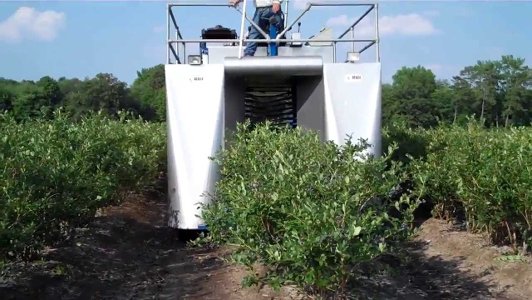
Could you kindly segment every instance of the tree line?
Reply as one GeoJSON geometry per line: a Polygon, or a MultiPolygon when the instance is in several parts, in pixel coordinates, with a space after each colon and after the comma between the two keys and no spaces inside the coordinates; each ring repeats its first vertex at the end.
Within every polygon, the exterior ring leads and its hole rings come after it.
{"type": "MultiPolygon", "coordinates": [[[[495,126],[530,125],[532,121],[532,71],[522,58],[507,55],[498,60],[479,61],[474,65],[465,67],[450,80],[438,80],[432,71],[421,66],[413,67],[403,67],[394,74],[392,83],[382,85],[382,101],[383,125],[399,122],[404,122],[410,126],[427,128],[435,126],[440,123],[460,123],[471,117],[485,121],[486,126],[491,127],[495,126]]],[[[37,81],[17,81],[0,78],[0,111],[9,111],[19,120],[31,118],[51,116],[54,110],[61,107],[75,119],[93,111],[101,111],[111,116],[117,116],[118,111],[125,110],[150,121],[165,121],[165,87],[164,64],[137,71],[137,78],[130,87],[109,73],[100,73],[93,78],[79,79],[53,78],[46,76],[37,81]]]]}
{"type": "Polygon", "coordinates": [[[164,65],[158,65],[153,67],[143,69],[137,73],[137,77],[130,87],[110,73],[100,73],[93,77],[81,80],[77,78],[69,79],[62,77],[57,80],[45,75],[37,81],[24,80],[20,81],[0,78],[0,112],[8,111],[19,121],[37,118],[51,118],[54,110],[62,108],[74,121],[89,113],[99,111],[111,117],[118,117],[119,111],[125,111],[149,121],[165,121],[165,86],[164,65]]]}
{"type": "Polygon", "coordinates": [[[468,117],[473,117],[484,122],[487,127],[516,125],[517,126],[530,125],[532,121],[532,71],[522,58],[517,58],[511,55],[507,55],[498,60],[479,61],[474,65],[465,67],[459,73],[450,80],[437,80],[432,71],[420,66],[409,68],[404,67],[395,73],[392,84],[384,84],[382,88],[383,116],[383,123],[388,124],[399,121],[405,122],[412,127],[420,127],[429,128],[441,123],[463,123],[468,117]]]}

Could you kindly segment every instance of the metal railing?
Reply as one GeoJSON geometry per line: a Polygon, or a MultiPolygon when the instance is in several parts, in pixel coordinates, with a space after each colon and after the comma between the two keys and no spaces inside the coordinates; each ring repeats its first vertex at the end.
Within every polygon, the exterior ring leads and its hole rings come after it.
{"type": "MultiPolygon", "coordinates": [[[[375,60],[380,63],[380,45],[378,20],[379,16],[378,11],[378,3],[357,3],[354,1],[330,1],[326,0],[322,2],[310,1],[302,13],[287,26],[288,22],[289,0],[284,0],[285,6],[283,10],[285,17],[284,30],[278,34],[275,39],[270,38],[260,27],[247,16],[245,4],[243,11],[238,7],[234,7],[230,5],[228,0],[223,3],[204,2],[197,0],[193,2],[179,2],[167,4],[167,63],[171,65],[173,57],[175,63],[180,64],[186,59],[187,50],[187,44],[196,43],[218,43],[235,45],[239,45],[240,49],[239,52],[241,58],[242,48],[245,42],[251,42],[268,43],[272,42],[303,43],[311,42],[316,43],[332,43],[334,51],[334,60],[336,63],[337,57],[337,43],[352,43],[352,47],[351,51],[361,54],[373,46],[375,46],[375,60]],[[242,15],[242,19],[240,31],[240,36],[236,39],[184,39],[177,21],[173,9],[176,7],[220,7],[233,8],[242,15]],[[338,38],[326,39],[316,39],[312,38],[300,39],[287,39],[282,37],[296,25],[311,8],[320,6],[323,7],[327,6],[331,7],[338,6],[361,7],[369,8],[345,30],[338,38]],[[373,11],[375,20],[374,23],[375,36],[371,39],[359,39],[355,38],[355,28],[367,16],[373,11]],[[244,38],[243,34],[246,20],[262,35],[263,39],[250,39],[244,38]],[[356,43],[366,43],[366,45],[357,51],[356,48],[356,43]],[[172,24],[175,34],[172,38],[172,24]],[[350,33],[351,31],[351,38],[344,38],[350,33]],[[181,48],[183,55],[180,55],[181,48]]],[[[246,4],[246,0],[242,1],[246,4]]]]}

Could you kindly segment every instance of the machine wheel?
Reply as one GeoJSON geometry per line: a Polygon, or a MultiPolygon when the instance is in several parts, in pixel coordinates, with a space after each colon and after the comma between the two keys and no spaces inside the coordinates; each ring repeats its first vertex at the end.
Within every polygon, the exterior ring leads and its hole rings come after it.
{"type": "Polygon", "coordinates": [[[181,241],[186,242],[194,240],[198,238],[202,232],[206,232],[202,230],[192,230],[178,229],[178,239],[181,241]]]}

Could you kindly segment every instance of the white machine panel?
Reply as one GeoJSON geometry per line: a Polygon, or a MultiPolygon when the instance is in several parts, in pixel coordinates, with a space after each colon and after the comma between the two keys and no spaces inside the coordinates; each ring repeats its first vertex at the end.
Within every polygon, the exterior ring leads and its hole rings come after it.
{"type": "Polygon", "coordinates": [[[218,170],[216,164],[208,158],[220,149],[223,137],[224,65],[217,65],[166,65],[167,111],[168,141],[168,189],[170,202],[169,209],[169,226],[184,229],[203,229],[202,219],[196,216],[201,214],[200,205],[210,200],[204,193],[212,190],[218,178],[218,170]]]}
{"type": "Polygon", "coordinates": [[[381,153],[381,63],[362,63],[358,64],[324,64],[325,113],[326,138],[342,145],[350,135],[355,144],[359,138],[366,139],[372,146],[368,152],[377,156],[381,153]]]}

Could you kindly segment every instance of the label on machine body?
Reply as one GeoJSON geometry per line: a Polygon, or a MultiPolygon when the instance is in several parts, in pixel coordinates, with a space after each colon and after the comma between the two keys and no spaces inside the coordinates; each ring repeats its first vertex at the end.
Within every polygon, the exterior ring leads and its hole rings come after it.
{"type": "Polygon", "coordinates": [[[347,82],[359,82],[363,80],[363,78],[362,74],[347,74],[345,78],[347,82]]]}

